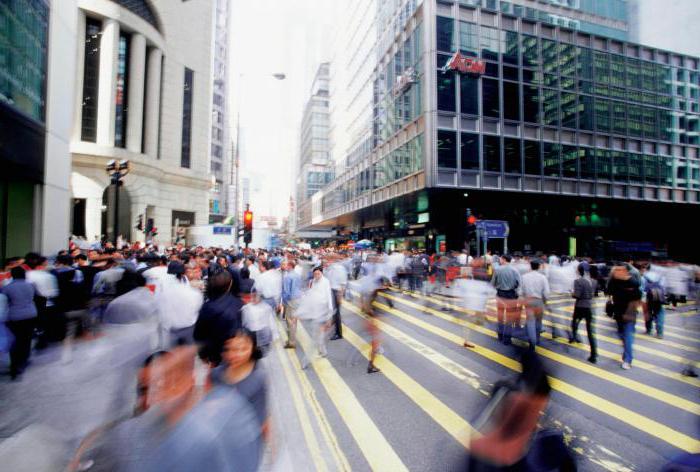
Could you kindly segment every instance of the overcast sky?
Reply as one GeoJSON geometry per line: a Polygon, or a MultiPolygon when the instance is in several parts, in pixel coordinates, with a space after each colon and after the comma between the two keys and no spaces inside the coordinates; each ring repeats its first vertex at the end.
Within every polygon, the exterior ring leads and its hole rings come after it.
{"type": "Polygon", "coordinates": [[[308,97],[315,68],[328,57],[330,43],[329,39],[333,7],[339,0],[232,0],[230,65],[232,85],[230,95],[233,124],[238,110],[241,118],[241,154],[243,174],[251,177],[251,207],[257,214],[283,217],[289,214],[289,198],[293,193],[293,183],[299,150],[300,123],[303,106],[308,97]],[[286,74],[286,80],[276,81],[271,75],[278,72],[286,74]]]}

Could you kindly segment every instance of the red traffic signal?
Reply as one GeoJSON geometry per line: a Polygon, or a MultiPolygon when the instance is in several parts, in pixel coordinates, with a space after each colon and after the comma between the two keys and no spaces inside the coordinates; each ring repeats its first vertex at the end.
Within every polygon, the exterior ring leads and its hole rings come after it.
{"type": "Polygon", "coordinates": [[[246,231],[250,231],[252,230],[253,220],[253,215],[252,211],[246,210],[244,213],[244,227],[246,231]]]}
{"type": "Polygon", "coordinates": [[[476,224],[477,220],[477,218],[473,215],[469,215],[467,219],[467,223],[470,225],[472,225],[476,224]]]}

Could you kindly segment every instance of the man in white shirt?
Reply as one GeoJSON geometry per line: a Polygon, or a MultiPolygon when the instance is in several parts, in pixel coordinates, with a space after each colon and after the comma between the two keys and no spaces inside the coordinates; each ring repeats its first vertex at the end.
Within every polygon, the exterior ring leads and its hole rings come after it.
{"type": "Polygon", "coordinates": [[[263,272],[255,279],[254,289],[260,296],[263,302],[268,304],[273,310],[276,310],[280,302],[282,290],[282,275],[279,268],[279,261],[270,261],[270,269],[263,272]]]}
{"type": "Polygon", "coordinates": [[[530,262],[531,270],[523,275],[521,279],[522,283],[522,295],[525,301],[526,317],[526,328],[530,349],[534,350],[536,345],[539,344],[542,327],[542,321],[546,300],[549,295],[549,284],[546,276],[539,271],[540,265],[540,261],[534,260],[530,262]]]}
{"type": "Polygon", "coordinates": [[[167,348],[180,344],[193,344],[193,329],[203,302],[202,292],[177,279],[175,274],[179,271],[184,274],[184,265],[179,262],[171,262],[168,268],[168,273],[161,281],[160,289],[155,296],[155,303],[157,307],[159,320],[163,334],[167,335],[168,340],[162,344],[168,344],[167,348]]]}

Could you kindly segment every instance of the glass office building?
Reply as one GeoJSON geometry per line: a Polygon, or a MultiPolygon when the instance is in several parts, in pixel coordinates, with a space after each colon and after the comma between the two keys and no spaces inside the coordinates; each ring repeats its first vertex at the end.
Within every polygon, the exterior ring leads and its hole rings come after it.
{"type": "Polygon", "coordinates": [[[0,263],[7,257],[24,254],[35,246],[35,238],[39,231],[37,220],[37,207],[44,178],[45,164],[45,117],[49,7],[46,0],[15,0],[8,2],[0,2],[0,170],[0,252],[0,263]]]}
{"type": "MultiPolygon", "coordinates": [[[[574,252],[598,256],[609,241],[622,241],[680,258],[690,256],[692,238],[672,226],[700,215],[700,59],[658,50],[589,31],[579,25],[554,22],[511,7],[518,2],[452,1],[405,2],[413,8],[387,52],[379,58],[375,76],[374,149],[362,165],[326,190],[323,217],[377,239],[424,238],[427,246],[444,238],[448,247],[461,249],[465,245],[467,208],[482,218],[508,220],[511,229],[510,250],[574,252]]],[[[568,7],[624,21],[622,2],[574,1],[568,7]]]]}

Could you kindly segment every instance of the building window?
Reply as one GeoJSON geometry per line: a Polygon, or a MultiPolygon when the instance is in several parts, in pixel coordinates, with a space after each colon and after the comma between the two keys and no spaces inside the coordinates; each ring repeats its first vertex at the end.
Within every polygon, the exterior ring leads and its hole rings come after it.
{"type": "Polygon", "coordinates": [[[27,114],[40,123],[45,121],[46,78],[49,6],[47,1],[15,1],[0,1],[0,101],[9,105],[15,109],[27,114]]]}
{"type": "Polygon", "coordinates": [[[581,148],[579,153],[580,159],[580,179],[593,180],[595,179],[595,170],[596,170],[594,149],[589,148],[581,148]]]}
{"type": "Polygon", "coordinates": [[[477,56],[479,47],[478,40],[478,26],[474,24],[464,22],[460,22],[460,52],[465,55],[470,56],[477,56]]]}
{"type": "Polygon", "coordinates": [[[455,80],[455,72],[442,72],[438,71],[436,75],[437,87],[438,110],[456,112],[456,95],[455,91],[456,87],[455,80]]]}
{"type": "Polygon", "coordinates": [[[461,133],[461,143],[460,148],[461,166],[462,170],[479,170],[480,166],[479,158],[480,154],[479,149],[479,135],[471,133],[461,133]]]}
{"type": "Polygon", "coordinates": [[[545,142],[543,146],[543,161],[544,175],[551,177],[559,177],[561,173],[560,170],[560,145],[558,144],[545,142]]]}
{"type": "Polygon", "coordinates": [[[456,135],[456,131],[438,130],[438,140],[437,144],[438,152],[438,167],[443,168],[455,169],[457,166],[457,156],[456,135]]]}
{"type": "Polygon", "coordinates": [[[193,91],[193,85],[194,73],[191,69],[185,68],[184,76],[183,97],[182,128],[181,161],[181,167],[190,168],[191,164],[191,148],[192,126],[192,113],[193,91]]]}
{"type": "Polygon", "coordinates": [[[539,94],[539,90],[537,86],[523,85],[523,107],[524,121],[532,123],[540,123],[539,103],[540,101],[539,94]]]}
{"type": "Polygon", "coordinates": [[[517,174],[522,174],[522,169],[520,151],[520,139],[504,138],[504,170],[506,173],[517,174]]]}
{"type": "Polygon", "coordinates": [[[484,170],[491,172],[501,172],[500,151],[500,138],[497,136],[491,136],[485,135],[483,138],[483,154],[484,170]]]}
{"type": "Polygon", "coordinates": [[[504,113],[504,119],[511,120],[520,121],[520,107],[519,84],[510,82],[503,82],[503,91],[504,113]]]}
{"type": "Polygon", "coordinates": [[[481,28],[480,45],[482,58],[489,60],[498,61],[499,53],[499,30],[493,28],[482,26],[481,28]]]}
{"type": "Polygon", "coordinates": [[[524,163],[525,165],[524,170],[525,174],[541,176],[541,165],[540,146],[539,142],[526,140],[524,143],[524,163]]]}
{"type": "Polygon", "coordinates": [[[578,178],[578,165],[579,157],[577,148],[574,146],[563,145],[562,148],[562,173],[563,177],[568,178],[578,178]]]}
{"type": "Polygon", "coordinates": [[[454,52],[455,50],[454,25],[454,19],[438,16],[436,20],[437,51],[454,52]]]}
{"type": "Polygon", "coordinates": [[[504,49],[503,52],[503,62],[518,65],[519,47],[519,40],[517,32],[506,31],[501,33],[505,35],[504,49]]]}
{"type": "Polygon", "coordinates": [[[81,141],[96,142],[98,93],[99,79],[100,47],[102,32],[102,22],[91,18],[86,18],[85,50],[83,84],[82,106],[81,141]]]}
{"type": "Polygon", "coordinates": [[[117,72],[116,83],[115,132],[115,147],[126,148],[127,121],[128,111],[128,82],[129,84],[128,73],[129,69],[130,37],[125,34],[120,34],[118,46],[117,72]]]}
{"type": "Polygon", "coordinates": [[[460,77],[460,85],[461,89],[460,91],[461,113],[464,114],[478,115],[478,79],[464,75],[460,77]]]}
{"type": "Polygon", "coordinates": [[[497,80],[487,79],[482,79],[482,97],[483,115],[485,116],[497,118],[500,116],[499,84],[497,80]]]}

